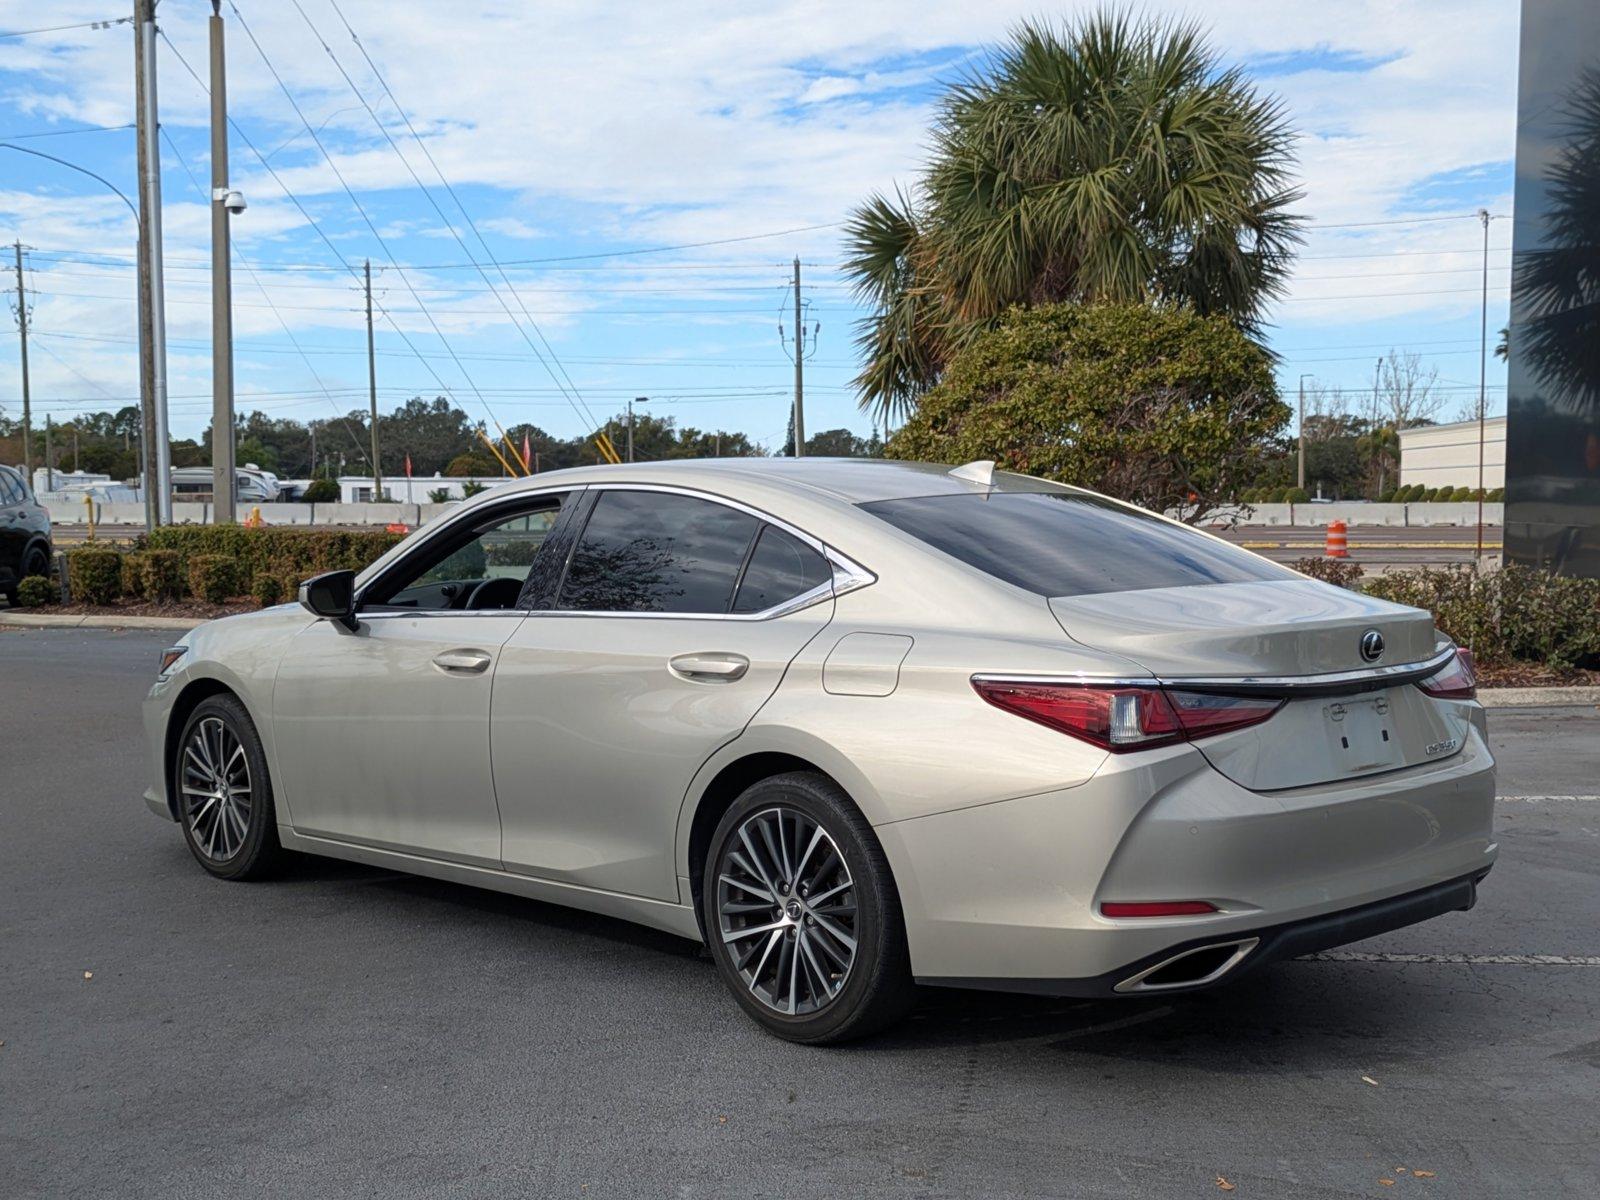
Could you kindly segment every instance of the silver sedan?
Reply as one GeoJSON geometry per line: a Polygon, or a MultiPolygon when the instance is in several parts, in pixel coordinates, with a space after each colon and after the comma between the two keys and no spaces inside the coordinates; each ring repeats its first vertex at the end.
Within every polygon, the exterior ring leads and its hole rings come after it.
{"type": "Polygon", "coordinates": [[[1468,907],[1493,861],[1493,766],[1468,656],[1437,635],[1430,615],[1313,581],[1209,535],[1093,493],[992,470],[865,461],[713,460],[565,470],[508,483],[446,513],[361,573],[335,572],[304,583],[299,602],[203,625],[166,653],[145,707],[155,813],[177,822],[200,865],[226,880],[263,876],[288,851],[327,855],[576,906],[705,941],[735,1001],[769,1031],[805,1043],[859,1037],[901,1016],[919,983],[1100,997],[1182,991],[1234,979],[1273,959],[1325,948],[1468,907]]]}

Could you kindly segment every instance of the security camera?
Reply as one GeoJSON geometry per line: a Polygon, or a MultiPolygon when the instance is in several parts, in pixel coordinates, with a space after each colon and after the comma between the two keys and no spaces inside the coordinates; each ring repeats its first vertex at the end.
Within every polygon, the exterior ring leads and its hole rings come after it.
{"type": "Polygon", "coordinates": [[[213,199],[220,201],[227,212],[235,215],[246,210],[248,204],[240,191],[219,188],[214,190],[213,199]]]}

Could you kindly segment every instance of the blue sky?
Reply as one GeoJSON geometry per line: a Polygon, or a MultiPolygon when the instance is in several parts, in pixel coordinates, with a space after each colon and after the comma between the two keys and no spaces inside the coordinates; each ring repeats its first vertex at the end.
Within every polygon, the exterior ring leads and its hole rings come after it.
{"type": "MultiPolygon", "coordinates": [[[[380,405],[446,392],[474,417],[574,434],[639,395],[684,425],[745,431],[773,450],[783,443],[793,371],[778,338],[792,258],[802,258],[809,318],[822,326],[807,378],[807,428],[869,429],[853,393],[855,308],[838,270],[838,224],[865,194],[912,181],[923,159],[929,112],[942,82],[976,66],[1016,21],[1082,6],[934,2],[641,5],[394,0],[236,0],[227,4],[233,181],[251,205],[234,223],[237,405],[306,421],[365,405],[365,342],[352,265],[370,257],[377,279],[380,405]],[[487,264],[480,233],[516,288],[490,287],[469,261],[487,264]],[[543,367],[529,344],[560,361],[543,367]]],[[[1226,61],[1240,63],[1283,102],[1296,129],[1309,235],[1290,294],[1270,315],[1286,395],[1306,372],[1327,388],[1369,389],[1376,358],[1392,349],[1416,354],[1439,378],[1440,420],[1452,420],[1477,402],[1481,229],[1472,212],[1490,210],[1490,337],[1505,321],[1515,108],[1516,7],[1513,3],[1213,2],[1197,8],[1149,4],[1150,12],[1201,18],[1226,61]]],[[[137,400],[131,217],[99,184],[55,164],[0,148],[0,238],[28,246],[36,421],[137,400]]],[[[209,216],[202,190],[209,178],[206,97],[183,63],[205,75],[207,2],[162,0],[159,55],[172,430],[194,437],[209,420],[209,216]]],[[[132,121],[132,31],[123,24],[0,38],[0,139],[69,159],[135,195],[133,138],[132,121]]],[[[0,1],[0,33],[118,18],[129,6],[119,0],[0,1]]],[[[15,337],[0,337],[0,407],[13,418],[21,410],[15,337]]],[[[1489,359],[1490,411],[1503,411],[1504,367],[1489,359]]]]}

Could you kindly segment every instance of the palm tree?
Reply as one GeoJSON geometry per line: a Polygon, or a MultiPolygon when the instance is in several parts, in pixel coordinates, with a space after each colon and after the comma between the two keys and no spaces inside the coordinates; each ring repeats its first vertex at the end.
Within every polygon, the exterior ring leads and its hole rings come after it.
{"type": "Polygon", "coordinates": [[[1292,138],[1277,101],[1258,95],[1238,69],[1224,69],[1197,27],[1102,13],[1057,30],[1038,23],[1020,26],[986,71],[948,87],[937,112],[932,161],[914,190],[869,197],[846,224],[847,264],[859,296],[875,308],[858,335],[867,363],[858,379],[864,409],[902,416],[937,378],[950,353],[1011,306],[1061,301],[1184,303],[1205,314],[1224,314],[1254,333],[1265,301],[1282,291],[1299,231],[1288,205],[1300,196],[1289,180],[1292,138]]]}

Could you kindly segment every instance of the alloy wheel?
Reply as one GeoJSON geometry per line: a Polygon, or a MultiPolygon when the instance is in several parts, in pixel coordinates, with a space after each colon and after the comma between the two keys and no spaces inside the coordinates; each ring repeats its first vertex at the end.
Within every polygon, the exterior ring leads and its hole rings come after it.
{"type": "Polygon", "coordinates": [[[844,988],[857,954],[858,924],[854,881],[833,837],[814,819],[793,807],[773,806],[754,812],[741,823],[725,843],[718,868],[716,897],[720,936],[733,966],[753,996],[770,1011],[789,1016],[805,1016],[831,1005],[844,988]]]}
{"type": "Polygon", "coordinates": [[[184,815],[197,850],[212,862],[221,863],[233,858],[245,844],[254,808],[248,757],[240,739],[222,718],[207,716],[192,727],[185,742],[181,756],[182,777],[181,790],[184,815]]]}

